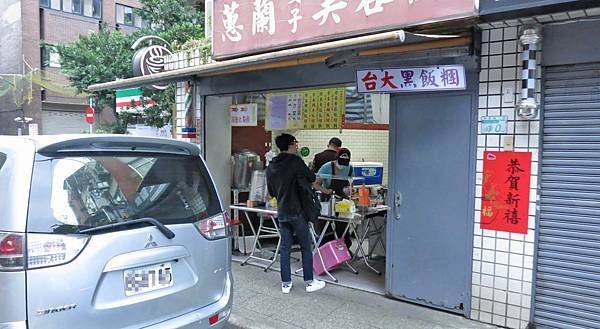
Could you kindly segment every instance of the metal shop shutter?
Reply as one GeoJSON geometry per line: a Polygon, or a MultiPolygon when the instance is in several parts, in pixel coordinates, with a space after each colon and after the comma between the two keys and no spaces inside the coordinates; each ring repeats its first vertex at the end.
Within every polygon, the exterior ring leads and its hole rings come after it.
{"type": "Polygon", "coordinates": [[[61,134],[81,134],[84,130],[89,129],[89,125],[86,123],[84,113],[79,112],[53,111],[42,111],[42,133],[46,135],[61,134]]]}
{"type": "Polygon", "coordinates": [[[538,237],[538,250],[534,314],[534,323],[540,327],[563,328],[600,328],[600,63],[547,67],[545,72],[541,190],[541,206],[538,237]]]}

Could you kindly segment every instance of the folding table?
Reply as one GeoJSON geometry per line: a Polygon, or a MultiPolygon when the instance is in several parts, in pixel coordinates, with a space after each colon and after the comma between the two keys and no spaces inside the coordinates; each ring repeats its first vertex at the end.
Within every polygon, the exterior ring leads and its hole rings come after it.
{"type": "Polygon", "coordinates": [[[242,266],[248,264],[249,261],[254,260],[265,262],[268,264],[263,269],[267,272],[275,262],[278,254],[281,242],[281,238],[277,221],[276,222],[277,211],[262,208],[252,207],[248,207],[240,204],[230,206],[230,209],[243,212],[248,222],[254,237],[254,242],[250,254],[241,264],[242,266]],[[257,249],[263,252],[264,250],[259,240],[267,238],[277,238],[277,244],[274,252],[272,258],[265,258],[257,255],[257,249]],[[256,231],[250,219],[248,213],[256,213],[259,217],[259,225],[256,231]],[[268,223],[264,220],[266,216],[268,223]]]}
{"type": "MultiPolygon", "coordinates": [[[[359,254],[366,266],[380,276],[382,273],[371,265],[368,260],[377,244],[379,242],[385,251],[385,246],[382,240],[381,235],[386,225],[378,225],[372,220],[380,215],[382,215],[385,219],[387,216],[387,212],[389,208],[386,206],[375,207],[369,208],[360,212],[360,217],[362,217],[363,230],[362,234],[354,234],[358,242],[358,249],[352,260],[352,262],[359,260],[356,256],[359,254]],[[363,248],[363,242],[370,236],[376,236],[375,243],[369,246],[368,254],[363,248]]],[[[354,231],[357,232],[356,222],[354,220],[351,224],[354,231]]]]}

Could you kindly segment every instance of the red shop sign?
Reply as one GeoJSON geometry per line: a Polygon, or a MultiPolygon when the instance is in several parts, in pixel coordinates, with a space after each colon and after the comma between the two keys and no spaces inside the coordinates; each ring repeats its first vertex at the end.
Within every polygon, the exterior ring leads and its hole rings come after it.
{"type": "Polygon", "coordinates": [[[214,0],[213,11],[213,56],[218,59],[243,55],[328,40],[387,30],[391,30],[414,25],[474,16],[476,12],[476,1],[472,0],[214,0]]]}
{"type": "Polygon", "coordinates": [[[530,152],[507,152],[485,151],[483,163],[483,179],[481,213],[481,228],[485,229],[516,233],[527,234],[528,228],[531,164],[532,156],[530,152]]]}

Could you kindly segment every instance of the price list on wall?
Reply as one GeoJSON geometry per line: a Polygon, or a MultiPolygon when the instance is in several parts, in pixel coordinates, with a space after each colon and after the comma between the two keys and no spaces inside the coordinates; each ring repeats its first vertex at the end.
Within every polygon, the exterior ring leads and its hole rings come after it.
{"type": "Polygon", "coordinates": [[[267,96],[267,130],[288,129],[338,129],[342,127],[342,123],[345,112],[345,91],[344,87],[339,87],[335,88],[328,88],[308,90],[299,92],[280,94],[272,94],[267,96]],[[281,120],[283,112],[285,115],[285,123],[281,120]]]}
{"type": "Polygon", "coordinates": [[[287,94],[286,125],[287,129],[302,129],[304,125],[303,124],[303,117],[302,113],[304,100],[302,94],[297,93],[293,94],[287,94]]]}

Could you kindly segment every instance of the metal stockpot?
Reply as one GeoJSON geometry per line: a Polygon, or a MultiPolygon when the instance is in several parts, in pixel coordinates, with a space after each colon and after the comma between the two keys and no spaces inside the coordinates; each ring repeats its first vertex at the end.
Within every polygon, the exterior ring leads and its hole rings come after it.
{"type": "Polygon", "coordinates": [[[232,156],[233,166],[233,180],[232,184],[234,188],[239,189],[249,189],[253,171],[263,168],[262,163],[258,154],[249,150],[244,150],[237,153],[232,156]]]}

